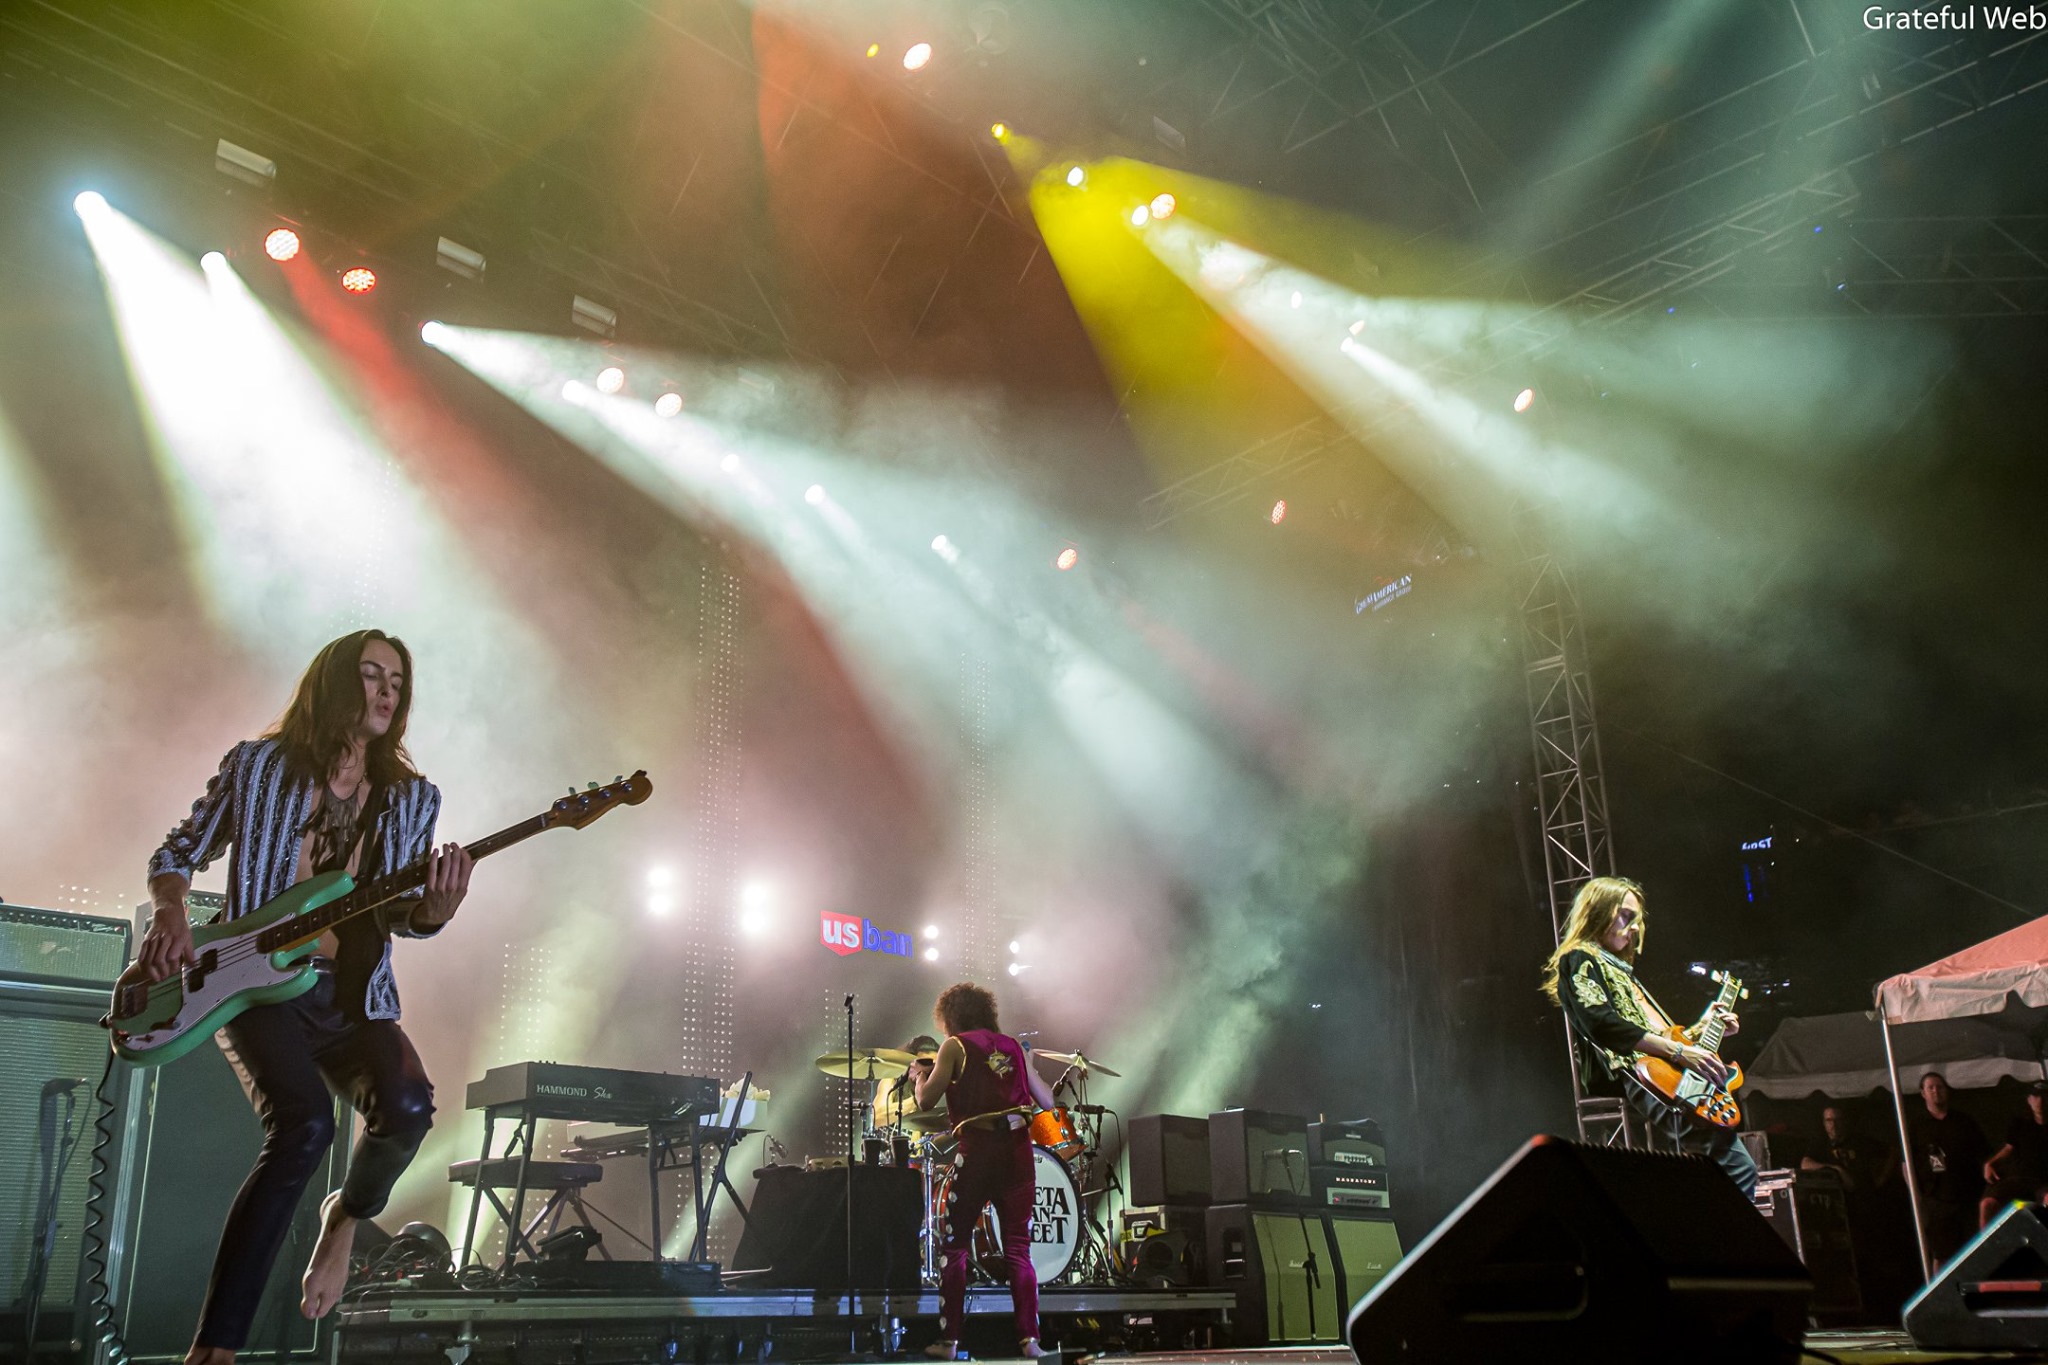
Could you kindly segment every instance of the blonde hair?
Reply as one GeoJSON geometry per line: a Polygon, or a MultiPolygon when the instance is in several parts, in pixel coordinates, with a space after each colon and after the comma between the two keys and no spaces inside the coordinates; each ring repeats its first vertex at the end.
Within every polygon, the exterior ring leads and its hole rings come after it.
{"type": "Polygon", "coordinates": [[[1541,987],[1544,994],[1554,1002],[1558,1001],[1559,963],[1566,954],[1575,950],[1599,951],[1626,897],[1634,893],[1641,908],[1637,920],[1638,930],[1630,957],[1631,962],[1640,952],[1646,935],[1647,915],[1647,896],[1640,884],[1630,879],[1610,876],[1592,878],[1580,887],[1563,927],[1557,947],[1544,966],[1541,987]]]}

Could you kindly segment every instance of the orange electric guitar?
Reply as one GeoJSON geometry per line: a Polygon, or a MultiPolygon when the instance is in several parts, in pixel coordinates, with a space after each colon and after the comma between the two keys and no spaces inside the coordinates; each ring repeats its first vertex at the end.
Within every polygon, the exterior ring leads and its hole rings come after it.
{"type": "MultiPolygon", "coordinates": [[[[1744,1077],[1739,1067],[1730,1063],[1726,1083],[1719,1087],[1704,1077],[1682,1069],[1661,1058],[1647,1055],[1638,1058],[1633,1071],[1639,1081],[1669,1102],[1689,1110],[1703,1122],[1731,1130],[1741,1123],[1741,1112],[1732,1092],[1741,1086],[1744,1077]]],[[[1678,1026],[1666,1030],[1664,1036],[1717,1053],[1723,1034],[1719,1010],[1732,1010],[1735,1000],[1747,998],[1749,993],[1740,980],[1718,970],[1710,977],[1721,985],[1708,1019],[1696,1036],[1678,1026]]]]}

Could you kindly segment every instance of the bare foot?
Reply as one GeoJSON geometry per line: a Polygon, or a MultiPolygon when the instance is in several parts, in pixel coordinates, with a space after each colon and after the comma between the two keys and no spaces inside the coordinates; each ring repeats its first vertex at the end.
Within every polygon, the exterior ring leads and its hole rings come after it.
{"type": "Polygon", "coordinates": [[[345,1287],[356,1220],[341,1210],[338,1191],[329,1194],[323,1202],[321,1232],[302,1281],[303,1293],[301,1312],[307,1319],[317,1319],[334,1310],[345,1287]]]}
{"type": "Polygon", "coordinates": [[[234,1365],[237,1352],[225,1348],[200,1346],[196,1344],[189,1349],[184,1361],[184,1365],[234,1365]]]}

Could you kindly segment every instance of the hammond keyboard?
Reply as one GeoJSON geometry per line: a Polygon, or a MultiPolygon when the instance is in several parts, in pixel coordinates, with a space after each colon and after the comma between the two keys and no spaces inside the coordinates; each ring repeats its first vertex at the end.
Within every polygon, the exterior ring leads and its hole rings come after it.
{"type": "Polygon", "coordinates": [[[699,1114],[716,1114],[720,1106],[720,1081],[715,1078],[611,1069],[543,1061],[528,1061],[490,1069],[483,1078],[467,1085],[466,1108],[491,1111],[519,1108],[531,1118],[637,1125],[659,1124],[686,1119],[699,1114]]]}

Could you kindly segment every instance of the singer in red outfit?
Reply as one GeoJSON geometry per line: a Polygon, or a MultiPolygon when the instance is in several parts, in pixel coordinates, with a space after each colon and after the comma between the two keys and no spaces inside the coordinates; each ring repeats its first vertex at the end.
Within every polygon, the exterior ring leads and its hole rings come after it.
{"type": "Polygon", "coordinates": [[[946,1036],[935,1058],[918,1061],[916,1095],[919,1109],[932,1109],[943,1094],[960,1146],[944,1214],[941,1275],[941,1338],[926,1353],[937,1359],[955,1359],[959,1353],[972,1232],[985,1206],[994,1205],[1007,1264],[1021,1357],[1048,1355],[1039,1345],[1037,1281],[1030,1254],[1036,1186],[1028,1120],[1033,1110],[1055,1105],[1047,1084],[1031,1069],[1023,1044],[999,1030],[995,997],[981,986],[961,982],[941,993],[933,1017],[946,1036]]]}

